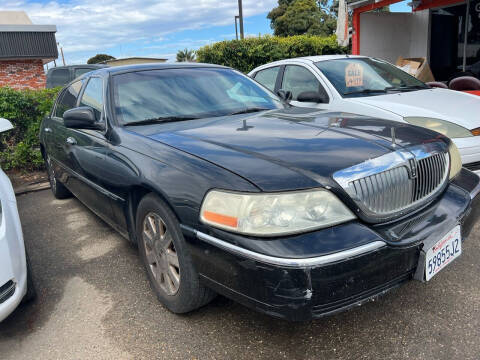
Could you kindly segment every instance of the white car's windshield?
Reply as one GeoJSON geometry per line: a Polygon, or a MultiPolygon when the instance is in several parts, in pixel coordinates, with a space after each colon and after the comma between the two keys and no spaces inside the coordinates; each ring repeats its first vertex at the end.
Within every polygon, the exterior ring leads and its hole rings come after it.
{"type": "Polygon", "coordinates": [[[315,64],[343,97],[354,97],[379,95],[394,91],[412,91],[422,89],[428,89],[428,86],[414,77],[394,66],[388,63],[372,58],[345,58],[343,59],[320,61],[315,64]]]}

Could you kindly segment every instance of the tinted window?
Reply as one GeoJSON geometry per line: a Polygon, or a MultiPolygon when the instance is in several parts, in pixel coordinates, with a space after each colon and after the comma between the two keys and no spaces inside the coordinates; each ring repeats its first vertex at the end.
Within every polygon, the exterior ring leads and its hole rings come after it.
{"type": "Polygon", "coordinates": [[[95,69],[85,68],[76,68],[74,71],[75,76],[74,76],[75,78],[86,73],[94,70],[95,69]]]}
{"type": "Polygon", "coordinates": [[[80,90],[82,86],[82,81],[77,81],[71,85],[61,94],[56,106],[55,116],[59,117],[63,117],[64,112],[70,109],[75,107],[80,90]]]}
{"type": "Polygon", "coordinates": [[[292,92],[292,99],[297,100],[299,94],[303,92],[319,92],[320,89],[323,89],[320,84],[316,77],[307,69],[301,66],[296,66],[290,65],[286,66],[283,78],[282,89],[287,90],[292,92]]]}
{"type": "Polygon", "coordinates": [[[70,73],[69,69],[55,69],[53,70],[52,70],[49,77],[50,82],[53,87],[65,85],[65,84],[69,83],[70,79],[70,73]]]}
{"type": "Polygon", "coordinates": [[[88,106],[94,109],[97,122],[101,119],[101,115],[103,108],[103,82],[101,78],[96,77],[92,77],[88,82],[82,96],[79,106],[88,106]]]}
{"type": "Polygon", "coordinates": [[[164,117],[193,117],[198,118],[228,115],[240,111],[264,109],[274,109],[283,107],[281,101],[271,93],[246,76],[232,70],[215,68],[188,68],[184,69],[155,70],[132,72],[113,76],[113,88],[115,100],[115,112],[121,123],[126,123],[164,117]]]}
{"type": "Polygon", "coordinates": [[[274,91],[277,77],[280,67],[273,67],[267,69],[258,71],[254,77],[256,81],[257,81],[272,91],[274,91]]]}

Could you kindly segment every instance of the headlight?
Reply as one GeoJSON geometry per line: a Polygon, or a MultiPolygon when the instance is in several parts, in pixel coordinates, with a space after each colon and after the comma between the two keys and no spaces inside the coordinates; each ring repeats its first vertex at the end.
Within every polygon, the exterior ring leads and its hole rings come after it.
{"type": "Polygon", "coordinates": [[[459,125],[446,121],[437,119],[422,117],[405,117],[404,120],[411,124],[427,128],[438,132],[450,138],[461,138],[474,136],[469,130],[459,125]]]}
{"type": "Polygon", "coordinates": [[[451,141],[449,146],[450,164],[450,168],[449,179],[451,179],[457,175],[460,171],[462,167],[461,157],[458,149],[455,144],[451,141]]]}
{"type": "Polygon", "coordinates": [[[355,218],[353,214],[337,197],[327,190],[317,189],[313,190],[279,193],[239,193],[216,190],[209,191],[202,204],[200,217],[201,221],[212,226],[243,234],[262,236],[276,236],[304,232],[333,225],[351,220],[355,218]]]}

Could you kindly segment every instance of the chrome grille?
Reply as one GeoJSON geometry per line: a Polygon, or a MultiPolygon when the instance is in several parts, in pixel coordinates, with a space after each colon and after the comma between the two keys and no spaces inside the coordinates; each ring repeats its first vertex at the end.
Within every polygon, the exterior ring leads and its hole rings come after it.
{"type": "Polygon", "coordinates": [[[352,182],[357,197],[369,210],[378,214],[388,213],[394,211],[398,208],[403,208],[407,206],[411,203],[411,197],[413,184],[409,179],[408,169],[404,166],[391,169],[378,174],[359,179],[352,182]]]}
{"type": "Polygon", "coordinates": [[[347,192],[366,216],[373,219],[384,220],[402,214],[407,210],[420,205],[427,201],[443,188],[447,180],[449,168],[449,157],[445,143],[435,142],[414,147],[406,150],[402,149],[340,171],[334,174],[334,178],[347,192]]]}
{"type": "Polygon", "coordinates": [[[414,180],[414,185],[413,202],[420,200],[435,191],[439,185],[441,185],[446,175],[448,159],[448,154],[444,153],[438,153],[418,161],[417,170],[418,176],[414,180]]]}

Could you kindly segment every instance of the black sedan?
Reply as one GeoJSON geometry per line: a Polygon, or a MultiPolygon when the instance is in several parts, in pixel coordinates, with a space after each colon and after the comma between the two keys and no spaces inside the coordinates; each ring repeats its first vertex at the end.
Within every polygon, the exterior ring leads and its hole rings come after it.
{"type": "MultiPolygon", "coordinates": [[[[61,91],[51,113],[42,123],[40,133],[41,146],[54,195],[61,199],[72,194],[129,240],[137,244],[151,284],[161,303],[174,313],[185,313],[206,304],[218,293],[265,313],[292,320],[305,320],[333,313],[364,302],[412,278],[426,282],[449,264],[448,271],[455,271],[454,261],[462,252],[462,241],[466,239],[477,216],[480,185],[478,176],[463,169],[457,149],[449,139],[435,132],[414,126],[352,115],[292,107],[247,77],[229,68],[200,64],[162,64],[107,68],[89,73],[71,83],[61,91]]],[[[437,275],[435,286],[442,286],[442,277],[437,275]]]]}

